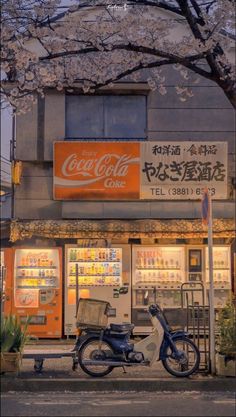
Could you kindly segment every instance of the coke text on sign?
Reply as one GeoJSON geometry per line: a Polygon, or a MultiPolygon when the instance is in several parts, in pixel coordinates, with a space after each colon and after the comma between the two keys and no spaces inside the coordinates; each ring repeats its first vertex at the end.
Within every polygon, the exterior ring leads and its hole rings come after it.
{"type": "Polygon", "coordinates": [[[96,200],[97,199],[117,200],[128,199],[139,199],[139,172],[140,152],[139,143],[109,142],[55,142],[54,147],[54,198],[59,200],[76,199],[96,200]]]}

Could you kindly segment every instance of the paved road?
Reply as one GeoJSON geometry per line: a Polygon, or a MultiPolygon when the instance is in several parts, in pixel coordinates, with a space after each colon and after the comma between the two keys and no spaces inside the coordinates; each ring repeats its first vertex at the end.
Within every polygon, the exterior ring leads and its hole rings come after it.
{"type": "Polygon", "coordinates": [[[55,392],[43,393],[9,392],[2,395],[1,406],[1,413],[2,417],[11,417],[22,416],[26,417],[57,416],[150,416],[212,416],[216,417],[219,416],[235,416],[235,398],[232,392],[210,392],[206,393],[198,392],[163,392],[153,393],[141,392],[137,393],[133,392],[98,392],[80,392],[76,393],[68,392],[55,392]]]}

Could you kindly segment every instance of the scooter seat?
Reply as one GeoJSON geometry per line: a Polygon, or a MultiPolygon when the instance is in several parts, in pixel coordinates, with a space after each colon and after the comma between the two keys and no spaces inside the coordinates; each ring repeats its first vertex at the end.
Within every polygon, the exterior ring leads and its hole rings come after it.
{"type": "Polygon", "coordinates": [[[127,323],[119,324],[111,323],[110,325],[110,329],[115,332],[121,333],[124,332],[130,332],[134,329],[135,325],[131,323],[127,323]]]}

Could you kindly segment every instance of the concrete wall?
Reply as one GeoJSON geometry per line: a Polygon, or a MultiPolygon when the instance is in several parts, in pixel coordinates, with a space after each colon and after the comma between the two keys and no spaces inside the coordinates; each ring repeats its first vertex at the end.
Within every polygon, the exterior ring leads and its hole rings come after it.
{"type": "Polygon", "coordinates": [[[3,195],[0,198],[0,213],[1,219],[2,221],[11,218],[11,209],[12,205],[11,194],[9,191],[9,194],[3,195]]]}
{"type": "MultiPolygon", "coordinates": [[[[115,202],[92,202],[68,201],[62,202],[53,200],[53,174],[52,165],[54,140],[64,140],[66,128],[65,115],[65,96],[61,93],[50,93],[46,95],[45,101],[33,107],[32,112],[17,118],[17,147],[16,152],[17,158],[23,161],[23,175],[21,185],[16,187],[15,198],[15,218],[24,219],[98,218],[199,218],[201,214],[199,201],[181,202],[175,201],[159,202],[155,201],[115,202]]],[[[231,183],[235,177],[235,113],[230,103],[219,88],[205,79],[201,79],[197,85],[193,85],[194,96],[186,102],[181,102],[175,92],[174,86],[180,81],[178,72],[168,69],[166,81],[167,95],[163,96],[154,92],[147,92],[147,138],[151,141],[186,141],[227,141],[229,154],[228,201],[214,201],[213,213],[215,217],[229,218],[234,216],[234,188],[231,183]]]]}

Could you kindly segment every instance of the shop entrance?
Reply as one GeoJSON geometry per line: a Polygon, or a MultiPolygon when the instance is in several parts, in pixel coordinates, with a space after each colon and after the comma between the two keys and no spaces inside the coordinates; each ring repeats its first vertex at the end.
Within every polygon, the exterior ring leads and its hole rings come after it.
{"type": "Polygon", "coordinates": [[[186,312],[186,325],[185,330],[189,333],[192,338],[194,343],[198,346],[201,356],[200,371],[204,372],[208,372],[210,368],[210,364],[209,357],[210,353],[209,344],[209,308],[208,303],[206,299],[204,286],[202,282],[186,282],[181,285],[181,304],[182,310],[186,312]]]}

